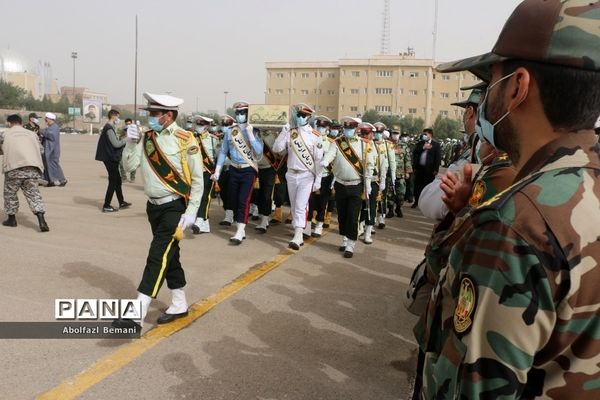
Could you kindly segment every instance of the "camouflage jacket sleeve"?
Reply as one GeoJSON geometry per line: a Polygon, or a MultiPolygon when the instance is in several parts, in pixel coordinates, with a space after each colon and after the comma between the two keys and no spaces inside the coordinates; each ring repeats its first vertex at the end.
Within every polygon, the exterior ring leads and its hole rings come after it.
{"type": "Polygon", "coordinates": [[[413,173],[412,154],[412,153],[408,147],[407,145],[404,149],[405,155],[404,160],[405,166],[404,164],[405,173],[411,174],[413,173]]]}

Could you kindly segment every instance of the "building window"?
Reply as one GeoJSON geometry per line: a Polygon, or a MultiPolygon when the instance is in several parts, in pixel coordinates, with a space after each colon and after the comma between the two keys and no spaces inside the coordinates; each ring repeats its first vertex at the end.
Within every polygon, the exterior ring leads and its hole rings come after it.
{"type": "Polygon", "coordinates": [[[418,91],[416,90],[410,90],[409,93],[410,96],[418,96],[418,91]]]}
{"type": "Polygon", "coordinates": [[[328,78],[331,79],[335,79],[336,76],[335,73],[328,73],[328,78]]]}
{"type": "Polygon", "coordinates": [[[359,89],[351,89],[351,95],[358,95],[359,93],[359,89]]]}
{"type": "Polygon", "coordinates": [[[450,75],[446,74],[443,74],[442,76],[442,80],[447,81],[449,81],[451,79],[450,75]]]}
{"type": "Polygon", "coordinates": [[[352,71],[352,77],[356,78],[359,77],[360,77],[360,71],[352,71]]]}
{"type": "Polygon", "coordinates": [[[327,112],[333,112],[335,111],[335,107],[328,106],[326,109],[327,112]]]}
{"type": "Polygon", "coordinates": [[[284,93],[285,92],[281,89],[276,89],[275,94],[278,95],[283,95],[284,93]]]}
{"type": "Polygon", "coordinates": [[[409,77],[412,78],[419,78],[419,72],[410,72],[410,73],[409,77]]]}
{"type": "Polygon", "coordinates": [[[376,88],[375,93],[381,95],[388,95],[392,94],[392,88],[376,88]]]}
{"type": "Polygon", "coordinates": [[[446,99],[448,99],[450,96],[451,95],[447,92],[442,92],[440,93],[441,97],[441,98],[446,99]]]}
{"type": "Polygon", "coordinates": [[[391,106],[376,106],[375,108],[377,112],[380,112],[391,113],[391,106]]]}
{"type": "Polygon", "coordinates": [[[409,114],[415,114],[417,113],[417,109],[415,108],[409,108],[408,110],[409,114]]]}
{"type": "Polygon", "coordinates": [[[331,96],[335,96],[335,90],[329,90],[328,89],[327,94],[331,96]]]}
{"type": "Polygon", "coordinates": [[[441,110],[440,113],[440,115],[444,117],[448,117],[448,111],[446,110],[441,110]]]}
{"type": "Polygon", "coordinates": [[[277,73],[276,76],[277,79],[283,79],[284,77],[284,73],[277,73]]]}
{"type": "Polygon", "coordinates": [[[309,93],[309,91],[307,90],[301,90],[301,95],[308,95],[309,93]]]}
{"type": "Polygon", "coordinates": [[[377,70],[376,73],[376,77],[392,77],[393,75],[393,71],[389,70],[377,70]]]}
{"type": "Polygon", "coordinates": [[[404,91],[403,93],[403,88],[399,88],[398,90],[397,88],[397,94],[399,95],[403,95],[404,91]]]}
{"type": "Polygon", "coordinates": [[[358,107],[356,106],[350,106],[350,111],[355,112],[359,111],[358,110],[358,107]]]}
{"type": "Polygon", "coordinates": [[[310,73],[302,73],[301,76],[302,79],[308,79],[310,75],[308,74],[310,73]]]}

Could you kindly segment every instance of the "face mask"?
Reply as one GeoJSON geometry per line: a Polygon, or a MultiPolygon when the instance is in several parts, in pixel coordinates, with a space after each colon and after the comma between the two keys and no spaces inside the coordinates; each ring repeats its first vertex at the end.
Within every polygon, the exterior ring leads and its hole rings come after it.
{"type": "Polygon", "coordinates": [[[299,127],[304,126],[308,123],[309,116],[297,116],[296,118],[296,122],[299,127]]]}
{"type": "Polygon", "coordinates": [[[188,122],[187,124],[186,122],[185,128],[188,130],[192,129],[193,125],[193,124],[188,122]]]}
{"type": "Polygon", "coordinates": [[[355,129],[353,128],[344,128],[344,133],[345,137],[350,138],[354,137],[355,133],[355,129]]]}
{"type": "Polygon", "coordinates": [[[206,128],[206,126],[197,125],[195,129],[196,133],[200,134],[204,132],[205,132],[206,128]]]}
{"type": "Polygon", "coordinates": [[[376,134],[375,132],[374,138],[376,141],[380,141],[382,138],[382,133],[378,132],[376,134]]]}
{"type": "Polygon", "coordinates": [[[465,133],[464,135],[463,133],[463,139],[464,143],[468,143],[469,139],[469,137],[470,135],[465,133]]]}
{"type": "Polygon", "coordinates": [[[211,127],[209,130],[210,133],[216,133],[217,131],[217,127],[211,127]]]}
{"type": "Polygon", "coordinates": [[[515,74],[514,72],[502,78],[490,86],[488,88],[485,96],[483,102],[479,105],[476,126],[476,130],[478,135],[483,138],[494,147],[497,147],[494,138],[495,127],[511,113],[508,111],[496,122],[492,124],[486,117],[485,112],[487,104],[488,95],[491,89],[499,83],[515,74]]]}
{"type": "Polygon", "coordinates": [[[424,141],[429,141],[429,136],[425,134],[426,135],[422,135],[421,139],[424,141]]]}
{"type": "Polygon", "coordinates": [[[239,124],[243,124],[246,123],[247,118],[246,114],[237,114],[236,116],[236,120],[239,124]]]}
{"type": "Polygon", "coordinates": [[[322,136],[326,136],[327,134],[327,128],[325,127],[319,127],[318,130],[322,136]]]}
{"type": "Polygon", "coordinates": [[[148,118],[148,125],[153,131],[158,133],[162,131],[163,129],[163,125],[159,123],[160,118],[155,116],[151,116],[149,117],[148,118]]]}
{"type": "Polygon", "coordinates": [[[40,122],[39,119],[35,118],[33,118],[32,121],[34,124],[39,125],[40,122]]]}
{"type": "Polygon", "coordinates": [[[332,137],[337,137],[339,135],[339,131],[340,130],[334,129],[330,131],[329,134],[332,137]]]}
{"type": "Polygon", "coordinates": [[[402,137],[401,140],[403,143],[408,143],[409,139],[408,137],[402,137]]]}

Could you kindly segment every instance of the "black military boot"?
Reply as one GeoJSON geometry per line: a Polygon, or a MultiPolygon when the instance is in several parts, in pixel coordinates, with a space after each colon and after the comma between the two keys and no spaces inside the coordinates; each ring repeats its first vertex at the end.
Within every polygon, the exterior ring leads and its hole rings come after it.
{"type": "Polygon", "coordinates": [[[393,218],[395,216],[394,211],[394,210],[393,206],[389,206],[386,214],[386,218],[393,218]]]}
{"type": "Polygon", "coordinates": [[[402,206],[397,206],[396,209],[396,213],[399,218],[403,218],[403,213],[401,207],[402,206]]]}
{"type": "Polygon", "coordinates": [[[47,232],[50,230],[46,222],[44,217],[44,213],[41,212],[36,214],[36,216],[37,216],[40,229],[41,232],[47,232]]]}
{"type": "Polygon", "coordinates": [[[18,226],[17,225],[17,223],[15,215],[8,215],[8,219],[2,223],[3,226],[14,227],[18,226]]]}

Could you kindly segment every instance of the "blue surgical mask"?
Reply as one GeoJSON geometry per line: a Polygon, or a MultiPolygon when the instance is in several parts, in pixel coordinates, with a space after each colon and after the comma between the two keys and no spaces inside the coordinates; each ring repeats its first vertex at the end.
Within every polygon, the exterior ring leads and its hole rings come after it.
{"type": "Polygon", "coordinates": [[[425,134],[423,135],[422,135],[421,139],[424,141],[429,141],[429,136],[425,134]]]}
{"type": "Polygon", "coordinates": [[[193,126],[193,124],[188,122],[189,123],[186,123],[185,127],[187,130],[191,130],[193,126]]]}
{"type": "Polygon", "coordinates": [[[508,111],[500,118],[495,123],[491,123],[486,117],[486,110],[488,95],[491,89],[499,83],[515,74],[515,72],[510,74],[503,77],[499,80],[493,84],[488,87],[485,97],[481,104],[479,105],[476,126],[476,130],[479,137],[484,139],[493,146],[496,147],[495,136],[495,127],[511,113],[508,111]]]}
{"type": "Polygon", "coordinates": [[[307,125],[309,117],[307,116],[304,116],[300,117],[296,117],[296,122],[298,127],[301,127],[307,125]]]}
{"type": "Polygon", "coordinates": [[[246,114],[236,114],[236,120],[239,124],[243,124],[246,123],[247,118],[246,114]]]}
{"type": "Polygon", "coordinates": [[[148,125],[153,131],[158,133],[162,131],[163,130],[163,126],[159,121],[159,117],[154,116],[150,116],[149,118],[148,116],[148,125]]]}
{"type": "Polygon", "coordinates": [[[353,128],[344,128],[344,134],[346,138],[351,138],[355,136],[355,129],[353,128]]]}
{"type": "Polygon", "coordinates": [[[318,129],[319,133],[323,136],[326,136],[327,134],[327,128],[325,127],[319,127],[318,129]]]}
{"type": "Polygon", "coordinates": [[[377,141],[381,141],[382,139],[382,133],[378,132],[377,131],[374,135],[374,139],[377,141]]]}
{"type": "Polygon", "coordinates": [[[206,128],[206,126],[198,125],[197,127],[196,125],[195,131],[196,133],[201,134],[205,132],[206,128]]]}
{"type": "Polygon", "coordinates": [[[337,129],[333,129],[331,130],[330,130],[329,134],[330,136],[335,138],[336,137],[339,135],[339,130],[337,129]]]}

